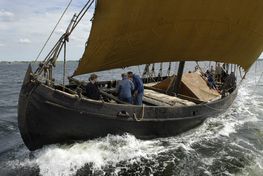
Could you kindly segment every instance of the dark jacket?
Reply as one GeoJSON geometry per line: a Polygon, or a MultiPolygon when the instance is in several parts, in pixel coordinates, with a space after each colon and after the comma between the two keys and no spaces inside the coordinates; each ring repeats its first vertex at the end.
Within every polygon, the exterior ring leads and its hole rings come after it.
{"type": "Polygon", "coordinates": [[[142,79],[137,75],[133,75],[134,90],[134,91],[138,91],[138,94],[143,94],[144,92],[144,87],[142,79]]]}
{"type": "Polygon", "coordinates": [[[100,92],[96,83],[92,84],[94,83],[89,82],[86,86],[86,91],[87,97],[91,99],[98,100],[100,99],[100,92]]]}

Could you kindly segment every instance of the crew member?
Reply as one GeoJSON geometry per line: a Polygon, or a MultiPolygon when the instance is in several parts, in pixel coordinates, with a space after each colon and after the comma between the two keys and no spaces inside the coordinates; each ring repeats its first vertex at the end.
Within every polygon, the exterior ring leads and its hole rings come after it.
{"type": "Polygon", "coordinates": [[[226,78],[222,88],[224,92],[233,92],[236,88],[236,77],[234,73],[235,72],[231,72],[229,76],[226,77],[228,78],[226,78]]]}
{"type": "Polygon", "coordinates": [[[134,88],[134,86],[133,82],[128,79],[128,75],[125,73],[124,73],[120,76],[122,76],[122,80],[120,81],[119,82],[116,89],[118,96],[118,97],[121,101],[126,102],[131,104],[132,102],[132,92],[134,88]]]}
{"type": "Polygon", "coordinates": [[[138,76],[140,75],[133,74],[133,72],[128,72],[128,76],[130,80],[131,79],[134,84],[133,100],[133,104],[138,105],[142,105],[144,92],[144,87],[142,79],[138,76]]]}
{"type": "Polygon", "coordinates": [[[89,79],[89,83],[86,86],[86,94],[88,98],[96,100],[99,100],[101,95],[97,84],[97,77],[99,77],[95,74],[91,74],[89,79]]]}
{"type": "Polygon", "coordinates": [[[216,86],[215,82],[213,78],[213,76],[208,69],[207,72],[205,74],[207,82],[208,85],[210,89],[215,89],[216,90],[217,89],[216,86]]]}
{"type": "Polygon", "coordinates": [[[218,63],[216,64],[215,75],[215,80],[218,82],[222,81],[221,80],[222,67],[221,67],[220,63],[218,63]]]}

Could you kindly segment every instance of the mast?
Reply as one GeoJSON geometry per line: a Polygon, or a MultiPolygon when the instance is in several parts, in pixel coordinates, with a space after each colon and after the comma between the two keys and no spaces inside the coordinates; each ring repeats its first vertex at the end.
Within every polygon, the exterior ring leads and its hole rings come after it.
{"type": "Polygon", "coordinates": [[[171,66],[171,62],[169,62],[169,65],[167,71],[167,76],[170,76],[171,66]]]}
{"type": "Polygon", "coordinates": [[[62,35],[54,46],[50,51],[43,61],[41,62],[39,66],[36,70],[34,74],[36,75],[34,76],[40,76],[44,71],[44,76],[47,75],[46,80],[47,78],[47,82],[53,82],[52,75],[52,68],[55,67],[56,62],[60,54],[62,49],[64,48],[64,59],[63,82],[63,87],[64,85],[65,81],[65,77],[66,57],[66,42],[70,41],[69,40],[69,37],[74,30],[82,19],[83,17],[89,9],[94,2],[96,0],[88,0],[88,1],[82,9],[78,14],[74,14],[67,28],[65,33],[62,35]]]}
{"type": "Polygon", "coordinates": [[[144,78],[148,76],[147,75],[149,76],[149,70],[150,64],[146,64],[144,70],[142,77],[144,78]]]}
{"type": "Polygon", "coordinates": [[[163,63],[161,61],[160,66],[158,75],[158,79],[162,77],[162,75],[163,63]]]}
{"type": "Polygon", "coordinates": [[[174,80],[173,78],[172,82],[168,88],[167,91],[168,94],[172,94],[173,91],[176,94],[178,94],[181,82],[184,69],[185,63],[185,61],[180,61],[178,70],[177,75],[177,77],[174,76],[174,80]]]}

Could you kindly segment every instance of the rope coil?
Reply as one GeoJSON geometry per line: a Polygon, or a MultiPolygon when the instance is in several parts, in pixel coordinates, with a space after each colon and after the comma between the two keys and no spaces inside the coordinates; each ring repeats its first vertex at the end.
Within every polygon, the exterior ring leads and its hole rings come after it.
{"type": "Polygon", "coordinates": [[[141,117],[139,118],[138,119],[136,113],[133,113],[133,118],[138,122],[142,121],[144,118],[145,111],[144,113],[145,109],[145,105],[143,103],[141,111],[141,117]]]}

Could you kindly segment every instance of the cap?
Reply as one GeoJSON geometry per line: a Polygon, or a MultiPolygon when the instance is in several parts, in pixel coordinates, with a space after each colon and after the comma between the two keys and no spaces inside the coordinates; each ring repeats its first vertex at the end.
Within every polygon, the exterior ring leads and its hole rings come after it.
{"type": "Polygon", "coordinates": [[[91,74],[89,80],[92,81],[90,80],[95,80],[98,76],[95,74],[91,74]]]}

